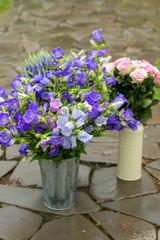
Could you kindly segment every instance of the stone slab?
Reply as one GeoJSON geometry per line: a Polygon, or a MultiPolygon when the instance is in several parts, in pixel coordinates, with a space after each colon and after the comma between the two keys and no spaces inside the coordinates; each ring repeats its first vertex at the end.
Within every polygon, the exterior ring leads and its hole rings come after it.
{"type": "Polygon", "coordinates": [[[33,53],[37,51],[40,47],[39,43],[37,42],[32,41],[27,39],[25,35],[22,35],[22,38],[20,43],[22,47],[23,46],[24,49],[26,53],[33,53]]]}
{"type": "Polygon", "coordinates": [[[160,171],[149,167],[145,167],[145,168],[152,176],[156,178],[160,181],[160,171]]]}
{"type": "Polygon", "coordinates": [[[79,165],[78,178],[77,183],[77,187],[85,187],[89,186],[89,178],[91,170],[91,168],[87,166],[81,164],[79,165]]]}
{"type": "Polygon", "coordinates": [[[100,137],[93,137],[91,141],[92,142],[98,142],[102,143],[106,142],[104,143],[118,142],[118,140],[119,132],[117,131],[106,131],[106,135],[104,135],[100,137]]]}
{"type": "Polygon", "coordinates": [[[13,80],[17,75],[17,74],[10,66],[2,65],[0,67],[0,78],[5,77],[3,76],[8,76],[12,78],[13,80]]]}
{"type": "Polygon", "coordinates": [[[152,169],[160,170],[160,158],[159,160],[151,162],[152,163],[147,164],[147,167],[154,168],[152,169]]]}
{"type": "Polygon", "coordinates": [[[52,213],[60,215],[67,216],[74,214],[84,214],[86,213],[98,211],[100,208],[95,202],[91,200],[89,196],[86,193],[82,192],[76,192],[76,197],[75,204],[71,209],[64,211],[54,211],[48,208],[44,205],[44,201],[43,192],[41,189],[33,189],[18,187],[8,186],[4,185],[0,185],[0,202],[18,206],[29,209],[41,212],[48,213],[52,213]]]}
{"type": "Polygon", "coordinates": [[[9,172],[16,166],[17,162],[15,161],[0,161],[0,178],[7,174],[9,172]]]}
{"type": "Polygon", "coordinates": [[[91,239],[94,240],[109,240],[109,238],[102,233],[98,228],[88,221],[85,217],[81,216],[69,216],[71,217],[67,217],[53,220],[43,226],[41,230],[36,233],[31,240],[42,240],[46,239],[49,240],[53,240],[53,235],[56,240],[68,239],[69,240],[87,240],[91,239]]]}
{"type": "Polygon", "coordinates": [[[6,155],[7,159],[18,159],[23,158],[23,155],[20,155],[19,151],[20,145],[12,145],[12,146],[7,148],[7,150],[6,155]]]}
{"type": "Polygon", "coordinates": [[[146,159],[156,160],[160,158],[160,148],[158,144],[157,143],[149,142],[144,142],[143,145],[143,157],[146,159]]]}
{"type": "Polygon", "coordinates": [[[130,239],[139,240],[156,240],[156,232],[155,227],[151,224],[142,220],[116,212],[106,211],[101,212],[91,213],[90,216],[106,230],[114,239],[119,240],[132,240],[130,239]]]}
{"type": "Polygon", "coordinates": [[[30,163],[28,160],[25,162],[20,162],[13,173],[12,174],[9,180],[9,182],[12,186],[13,184],[15,185],[17,184],[23,186],[30,186],[35,187],[33,186],[42,187],[42,183],[40,169],[38,162],[39,161],[34,161],[30,163]]]}
{"type": "Polygon", "coordinates": [[[87,155],[83,154],[81,154],[81,158],[80,159],[87,162],[96,163],[108,163],[117,164],[118,147],[118,143],[110,143],[106,142],[106,143],[97,142],[94,142],[87,144],[86,149],[87,155]]]}
{"type": "Polygon", "coordinates": [[[146,171],[142,170],[142,178],[138,180],[134,181],[125,181],[117,178],[116,175],[116,167],[110,167],[108,168],[104,168],[97,170],[94,171],[91,182],[90,193],[93,198],[99,201],[119,200],[121,199],[133,197],[145,194],[153,193],[157,191],[155,184],[151,177],[146,171]]]}
{"type": "Polygon", "coordinates": [[[160,124],[160,105],[155,105],[157,106],[153,106],[152,109],[152,118],[147,121],[147,125],[155,125],[160,124]]]}
{"type": "Polygon", "coordinates": [[[152,194],[152,195],[136,197],[136,198],[121,200],[122,201],[117,201],[105,203],[102,204],[102,206],[108,208],[106,209],[110,209],[127,214],[144,220],[154,224],[156,224],[160,226],[160,210],[159,212],[160,206],[160,194],[152,194]]]}
{"type": "Polygon", "coordinates": [[[9,207],[0,208],[0,238],[7,240],[26,240],[33,236],[33,235],[38,229],[42,221],[42,217],[39,215],[23,209],[18,208],[14,206],[7,206],[9,207]]]}
{"type": "Polygon", "coordinates": [[[144,141],[151,142],[158,142],[156,143],[160,142],[160,127],[158,126],[156,127],[145,127],[144,130],[144,141]]]}
{"type": "MultiPolygon", "coordinates": [[[[34,161],[30,163],[31,162],[28,161],[24,162],[20,162],[13,173],[12,174],[9,180],[10,185],[26,186],[33,187],[42,187],[42,183],[40,169],[38,162],[39,161],[34,161]]],[[[87,187],[89,184],[89,176],[91,169],[90,167],[79,164],[79,169],[77,183],[77,187],[87,187]]]]}

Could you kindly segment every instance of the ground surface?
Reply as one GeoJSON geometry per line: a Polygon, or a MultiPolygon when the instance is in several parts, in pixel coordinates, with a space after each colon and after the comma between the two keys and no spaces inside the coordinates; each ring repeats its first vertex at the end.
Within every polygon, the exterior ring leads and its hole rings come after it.
{"type": "MultiPolygon", "coordinates": [[[[126,182],[116,178],[118,134],[113,132],[108,136],[94,139],[87,147],[88,156],[82,155],[79,172],[77,193],[75,206],[70,210],[58,212],[50,210],[44,206],[41,180],[39,167],[37,163],[28,164],[19,162],[18,147],[7,148],[7,161],[3,158],[0,163],[0,239],[7,240],[41,239],[70,240],[109,240],[160,240],[160,189],[159,185],[160,179],[160,106],[153,107],[153,117],[145,127],[144,136],[143,163],[142,179],[131,182],[126,182]],[[111,163],[109,168],[106,163],[111,163]]],[[[18,67],[22,62],[29,52],[36,52],[42,47],[49,50],[58,46],[62,47],[67,52],[71,47],[77,51],[83,48],[87,51],[90,45],[91,32],[102,27],[105,40],[111,45],[110,52],[114,60],[118,57],[127,56],[133,59],[147,59],[153,64],[160,55],[160,9],[159,0],[138,1],[126,0],[121,1],[115,0],[110,1],[98,0],[81,1],[45,0],[14,0],[12,9],[7,12],[0,21],[0,85],[11,91],[10,84],[18,73],[18,67]]]]}

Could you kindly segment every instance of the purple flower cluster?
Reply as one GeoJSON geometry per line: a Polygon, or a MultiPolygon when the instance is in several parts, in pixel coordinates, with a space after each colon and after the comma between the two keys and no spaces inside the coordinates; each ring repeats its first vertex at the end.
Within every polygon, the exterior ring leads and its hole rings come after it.
{"type": "Polygon", "coordinates": [[[85,144],[89,143],[93,137],[108,129],[115,129],[120,131],[127,126],[135,130],[140,123],[135,120],[130,109],[125,110],[121,109],[127,101],[121,93],[111,103],[108,88],[108,86],[115,84],[115,77],[102,68],[103,61],[103,56],[109,53],[103,40],[102,30],[100,29],[93,32],[93,40],[92,42],[93,48],[90,53],[86,56],[82,52],[78,54],[73,53],[65,56],[63,50],[59,47],[52,50],[52,54],[42,51],[37,55],[30,55],[28,60],[22,70],[23,76],[17,76],[13,81],[11,85],[14,90],[9,97],[3,87],[0,87],[0,145],[10,146],[14,143],[22,143],[19,152],[27,158],[32,153],[60,161],[64,158],[79,157],[81,152],[84,152],[85,144]]]}

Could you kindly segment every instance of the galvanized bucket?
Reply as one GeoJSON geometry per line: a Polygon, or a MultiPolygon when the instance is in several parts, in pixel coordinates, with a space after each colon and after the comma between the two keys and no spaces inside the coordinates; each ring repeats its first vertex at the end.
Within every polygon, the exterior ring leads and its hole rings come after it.
{"type": "Polygon", "coordinates": [[[142,124],[137,128],[136,132],[131,130],[133,129],[128,128],[128,127],[119,133],[119,134],[118,156],[117,175],[117,177],[123,180],[130,181],[137,180],[141,178],[142,160],[143,137],[143,132],[144,128],[142,124]]]}
{"type": "Polygon", "coordinates": [[[76,189],[78,172],[79,162],[77,159],[66,159],[68,160],[64,160],[57,164],[53,164],[52,160],[42,160],[41,171],[41,172],[43,187],[44,194],[45,204],[48,208],[55,210],[65,210],[70,208],[74,205],[75,201],[75,193],[76,189]]]}

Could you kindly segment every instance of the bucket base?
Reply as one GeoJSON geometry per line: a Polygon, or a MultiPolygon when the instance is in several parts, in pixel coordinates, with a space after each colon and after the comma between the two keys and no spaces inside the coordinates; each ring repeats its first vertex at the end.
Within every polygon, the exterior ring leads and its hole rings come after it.
{"type": "Polygon", "coordinates": [[[52,210],[61,211],[67,210],[71,208],[75,205],[75,203],[69,207],[65,208],[58,209],[53,207],[48,206],[45,201],[44,204],[47,208],[48,208],[52,210]]]}
{"type": "Polygon", "coordinates": [[[125,179],[121,177],[120,178],[117,174],[117,178],[124,181],[136,181],[141,179],[141,175],[139,178],[133,179],[125,179]]]}

